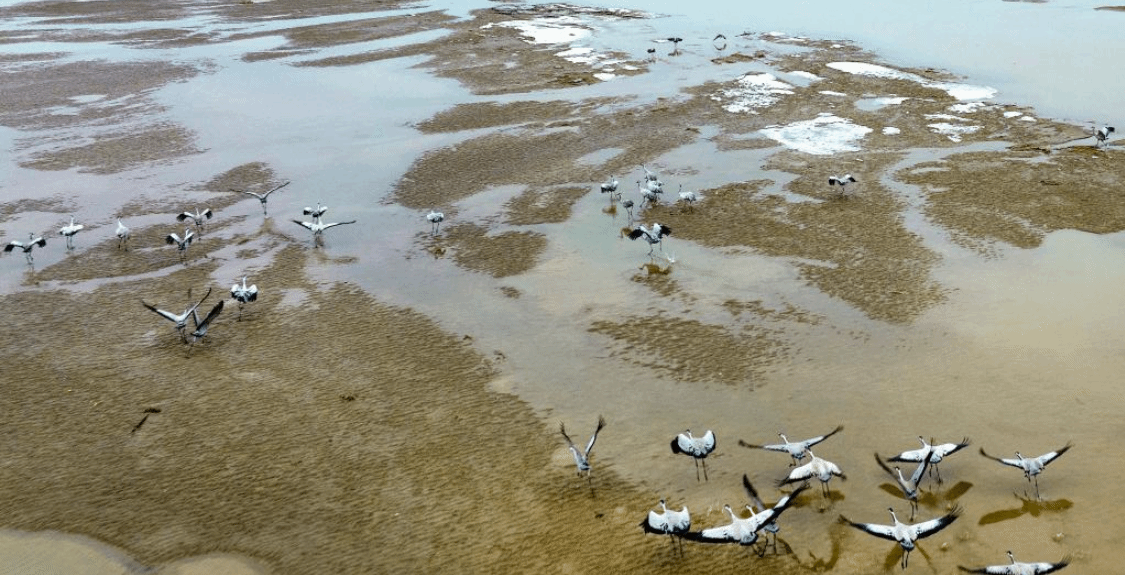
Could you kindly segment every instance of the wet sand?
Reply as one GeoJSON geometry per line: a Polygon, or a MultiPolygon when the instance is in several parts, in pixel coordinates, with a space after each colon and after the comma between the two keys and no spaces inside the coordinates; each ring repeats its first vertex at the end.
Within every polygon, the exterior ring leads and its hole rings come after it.
{"type": "Polygon", "coordinates": [[[16,252],[0,259],[5,414],[0,562],[28,571],[96,555],[98,573],[163,572],[375,573],[388,572],[866,572],[897,567],[897,547],[837,523],[837,516],[882,523],[887,506],[908,507],[870,457],[915,448],[917,434],[975,443],[942,465],[947,482],[922,496],[923,519],[962,505],[966,515],[912,556],[910,569],[941,572],[1004,561],[1007,548],[1025,561],[1072,557],[1077,568],[1105,571],[1123,532],[1117,462],[1098,476],[1085,472],[1086,462],[1114,453],[1122,331],[1114,286],[1122,279],[1119,148],[1096,149],[1084,128],[1040,118],[942,70],[898,68],[851,44],[749,32],[724,47],[674,54],[666,43],[653,58],[627,44],[581,59],[533,38],[544,30],[577,35],[643,24],[650,14],[565,7],[484,9],[460,20],[387,2],[364,6],[277,1],[256,3],[190,3],[153,11],[147,3],[31,3],[0,9],[0,18],[38,18],[2,35],[12,95],[0,103],[0,124],[12,130],[12,184],[1,184],[0,235],[5,242],[35,230],[51,236],[31,267],[16,252]],[[211,125],[202,133],[168,92],[234,70],[313,75],[334,96],[336,75],[399,61],[462,86],[467,94],[414,122],[374,115],[381,136],[307,144],[298,125],[211,125]],[[724,523],[723,504],[744,505],[743,472],[776,501],[787,458],[736,444],[823,433],[840,423],[846,429],[819,453],[842,464],[850,477],[825,498],[812,487],[785,516],[779,553],[758,559],[746,548],[693,545],[678,559],[664,538],[643,535],[637,524],[661,497],[691,508],[697,529],[724,523]],[[623,206],[598,193],[597,184],[613,173],[633,200],[642,162],[667,181],[663,202],[634,212],[675,230],[654,259],[621,234],[631,226],[623,206]],[[209,309],[243,273],[264,290],[241,314],[231,300],[205,340],[190,347],[140,299],[177,312],[210,288],[209,309]],[[1069,441],[1077,446],[1041,478],[1045,502],[1027,498],[1022,475],[976,454],[1044,453],[1069,441]],[[707,482],[696,482],[690,460],[668,453],[668,441],[683,428],[714,428],[720,439],[707,482]],[[592,481],[577,477],[557,431],[560,420],[583,442],[600,413],[610,422],[596,446],[592,481]],[[172,215],[204,204],[217,212],[181,262],[162,236],[184,228],[172,215]],[[329,217],[364,221],[328,231],[322,247],[289,220],[318,200],[332,205],[329,217]],[[76,211],[88,225],[69,254],[54,231],[76,211]],[[263,208],[230,189],[262,190],[294,179],[263,208]],[[827,176],[849,172],[861,182],[846,199],[826,185],[827,176]],[[118,250],[112,231],[118,217],[134,228],[130,251],[118,250]],[[283,143],[258,151],[237,138],[256,129],[283,143]],[[692,79],[671,87],[647,78],[679,67],[692,79]],[[680,183],[704,197],[692,208],[674,201],[680,183]],[[432,207],[447,214],[434,236],[422,215],[432,207]],[[333,179],[308,183],[296,176],[320,173],[333,179]],[[204,50],[169,59],[170,48],[204,50]]]}

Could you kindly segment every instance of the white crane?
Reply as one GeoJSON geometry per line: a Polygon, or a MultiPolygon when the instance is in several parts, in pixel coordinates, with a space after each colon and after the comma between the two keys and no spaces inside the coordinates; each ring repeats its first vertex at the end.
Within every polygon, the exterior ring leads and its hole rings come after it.
{"type": "Polygon", "coordinates": [[[1007,554],[1011,563],[1004,565],[995,565],[976,568],[969,568],[959,565],[959,569],[965,572],[989,575],[1043,575],[1060,570],[1069,564],[1071,558],[1065,557],[1057,563],[1041,562],[1016,562],[1013,553],[1009,550],[1007,554]]]}
{"type": "Polygon", "coordinates": [[[431,209],[425,218],[431,222],[431,234],[433,235],[437,234],[440,228],[440,224],[444,219],[444,213],[435,211],[436,210],[431,209]]]}
{"type": "Polygon", "coordinates": [[[115,234],[118,239],[118,245],[119,249],[124,248],[127,252],[128,248],[127,244],[130,237],[130,229],[123,224],[120,219],[118,219],[115,234]]]}
{"type": "Polygon", "coordinates": [[[654,191],[645,186],[641,186],[640,181],[638,181],[638,190],[642,197],[642,206],[647,205],[655,204],[659,202],[659,196],[662,192],[662,190],[658,189],[654,191]]]}
{"type": "Polygon", "coordinates": [[[1115,128],[1111,126],[1103,126],[1094,129],[1093,133],[1096,139],[1096,147],[1106,143],[1110,134],[1114,132],[1115,128]]]}
{"type": "Polygon", "coordinates": [[[192,345],[205,336],[211,323],[219,314],[222,310],[225,302],[221,299],[210,311],[204,320],[200,321],[194,309],[192,315],[195,322],[196,328],[191,335],[193,336],[192,345]]]}
{"type": "Polygon", "coordinates": [[[1074,445],[1068,442],[1064,447],[1033,458],[1024,458],[1019,451],[1015,452],[1016,458],[1001,458],[988,455],[982,447],[980,450],[981,455],[1004,464],[1021,469],[1030,483],[1034,480],[1037,499],[1041,499],[1037,481],[1037,476],[1044,471],[1047,465],[1062,455],[1074,445]]]}
{"type": "Polygon", "coordinates": [[[71,216],[69,224],[63,226],[58,233],[66,238],[66,243],[67,249],[73,249],[73,237],[85,227],[81,224],[76,224],[74,216],[71,216]]]}
{"type": "MultiPolygon", "coordinates": [[[[751,512],[751,516],[745,519],[737,516],[729,505],[725,505],[724,509],[732,519],[728,525],[703,530],[699,532],[689,532],[683,536],[696,542],[713,543],[737,543],[744,546],[750,546],[757,542],[760,531],[767,525],[774,522],[792,503],[807,486],[802,486],[781,498],[775,506],[758,513],[751,512]]],[[[757,552],[759,556],[764,554],[765,546],[762,550],[757,552]]]]}
{"type": "Polygon", "coordinates": [[[650,170],[642,163],[641,166],[645,173],[645,181],[654,183],[656,187],[662,188],[663,182],[659,178],[658,174],[650,170]]]}
{"type": "Polygon", "coordinates": [[[631,222],[633,218],[633,214],[632,209],[634,206],[634,201],[626,199],[622,202],[622,206],[627,210],[627,213],[631,222]]]}
{"type": "Polygon", "coordinates": [[[804,440],[792,442],[788,440],[784,433],[777,433],[784,443],[777,444],[768,444],[764,445],[754,444],[739,440],[739,445],[749,448],[763,449],[773,451],[788,453],[792,459],[791,466],[797,466],[805,456],[811,446],[815,445],[821,442],[842,430],[844,426],[840,425],[829,433],[804,440]]]}
{"type": "Polygon", "coordinates": [[[191,219],[198,230],[202,230],[204,221],[212,218],[213,214],[212,210],[209,207],[201,211],[197,207],[195,212],[185,211],[177,215],[176,219],[181,222],[191,219]]]}
{"type": "Polygon", "coordinates": [[[835,463],[818,457],[811,450],[805,449],[811,459],[810,462],[791,470],[787,477],[780,481],[778,486],[801,481],[807,481],[812,478],[820,480],[822,484],[822,493],[827,496],[829,492],[828,483],[834,475],[846,481],[846,476],[835,463]]]}
{"type": "Polygon", "coordinates": [[[649,255],[651,255],[653,250],[653,246],[659,244],[662,251],[662,237],[671,235],[672,231],[670,227],[662,225],[658,223],[654,223],[651,228],[646,227],[642,224],[637,224],[633,230],[628,235],[629,239],[634,240],[643,237],[650,246],[649,255]]]}
{"type": "Polygon", "coordinates": [[[211,287],[199,302],[191,306],[181,314],[175,314],[158,308],[142,300],[143,306],[175,324],[175,328],[180,334],[182,339],[186,342],[186,330],[188,319],[196,316],[195,315],[196,308],[203,303],[211,293],[211,287]]]}
{"type": "MultiPolygon", "coordinates": [[[[662,510],[658,513],[650,509],[645,520],[640,523],[640,527],[647,533],[659,534],[665,534],[669,535],[674,549],[676,549],[676,539],[681,537],[688,532],[691,526],[690,514],[686,505],[679,511],[667,508],[665,500],[661,499],[658,503],[662,510]]],[[[682,541],[679,550],[682,556],[682,541]]]]}
{"type": "Polygon", "coordinates": [[[322,206],[318,201],[316,208],[309,207],[307,206],[303,208],[303,214],[307,216],[320,217],[324,215],[328,211],[328,206],[322,206]]]}
{"type": "Polygon", "coordinates": [[[191,244],[194,238],[194,233],[189,229],[185,229],[183,239],[175,233],[168,234],[165,239],[167,244],[173,244],[177,245],[181,260],[184,261],[187,249],[191,244]]]}
{"type": "MultiPolygon", "coordinates": [[[[743,476],[743,486],[750,498],[752,507],[748,506],[753,514],[758,510],[764,511],[769,508],[763,503],[754,487],[745,473],[743,476]]],[[[776,554],[777,550],[777,535],[780,530],[780,526],[775,519],[763,525],[761,529],[767,533],[767,540],[769,534],[773,534],[773,547],[776,554]]],[[[798,490],[806,488],[802,486],[798,490]]],[[[768,539],[766,543],[768,547],[768,539]]]]}
{"type": "Polygon", "coordinates": [[[253,196],[259,200],[262,206],[264,215],[268,215],[267,206],[267,202],[270,195],[271,194],[287,186],[291,182],[287,181],[263,193],[258,193],[245,190],[229,189],[233,192],[247,194],[253,196]]]}
{"type": "Polygon", "coordinates": [[[46,241],[43,237],[38,237],[33,233],[29,233],[27,242],[16,240],[11,241],[3,247],[5,252],[10,252],[17,248],[22,250],[28,263],[33,264],[33,258],[31,254],[33,248],[37,246],[42,247],[46,246],[46,241]]]}
{"type": "Polygon", "coordinates": [[[356,223],[356,220],[345,221],[343,222],[323,223],[320,217],[316,217],[313,222],[304,222],[294,219],[292,221],[312,231],[314,240],[314,242],[318,242],[322,241],[322,233],[328,229],[336,226],[356,223]]]}
{"type": "Polygon", "coordinates": [[[678,44],[684,40],[679,37],[670,37],[666,40],[674,44],[674,49],[672,54],[678,54],[678,44]]]}
{"type": "Polygon", "coordinates": [[[910,552],[916,547],[916,541],[934,534],[951,524],[960,516],[961,511],[960,507],[955,507],[951,512],[944,516],[916,524],[908,524],[900,522],[895,514],[893,508],[888,508],[893,520],[893,525],[852,522],[841,514],[840,521],[872,535],[899,543],[903,550],[901,565],[904,570],[907,566],[910,552]]]}
{"type": "Polygon", "coordinates": [[[895,479],[899,488],[910,503],[911,507],[911,513],[910,520],[914,519],[917,511],[919,492],[919,484],[929,465],[931,460],[929,457],[922,457],[917,467],[909,479],[905,478],[900,467],[896,466],[892,469],[886,465],[876,452],[875,457],[878,464],[884,471],[895,479]]]}
{"type": "Polygon", "coordinates": [[[704,479],[707,479],[706,457],[712,453],[716,445],[716,439],[713,431],[707,430],[701,437],[694,437],[689,430],[679,434],[671,441],[671,449],[674,454],[685,454],[691,456],[696,463],[697,481],[699,480],[699,468],[702,461],[704,479]]]}
{"type": "Polygon", "coordinates": [[[247,286],[246,281],[246,276],[243,276],[241,286],[236,282],[231,289],[231,294],[232,298],[239,302],[239,322],[241,319],[242,311],[245,304],[256,301],[258,293],[258,289],[256,285],[247,286]]]}
{"type": "Polygon", "coordinates": [[[605,425],[605,420],[600,414],[599,416],[596,429],[591,437],[584,450],[579,450],[565,431],[565,425],[560,422],[560,432],[567,443],[569,449],[573,456],[577,469],[578,476],[586,472],[588,480],[591,475],[591,467],[589,461],[589,457],[598,435],[605,425]]]}
{"type": "Polygon", "coordinates": [[[699,200],[699,196],[696,192],[692,191],[683,191],[681,183],[678,193],[680,200],[688,205],[690,209],[694,210],[694,204],[699,200]]]}
{"type": "Polygon", "coordinates": [[[620,196],[617,192],[619,183],[615,176],[611,175],[606,181],[600,185],[600,190],[603,194],[607,193],[610,194],[611,203],[615,199],[619,199],[620,196]]]}
{"type": "Polygon", "coordinates": [[[847,186],[858,181],[850,174],[846,174],[843,176],[831,176],[827,179],[830,186],[839,186],[839,197],[843,198],[847,198],[847,186]]]}
{"type": "Polygon", "coordinates": [[[970,440],[967,436],[959,443],[932,444],[933,438],[928,443],[923,436],[917,436],[922,445],[920,449],[905,451],[888,459],[888,461],[899,462],[920,462],[928,451],[931,474],[936,472],[938,484],[943,483],[938,465],[944,458],[970,445],[970,440]]]}

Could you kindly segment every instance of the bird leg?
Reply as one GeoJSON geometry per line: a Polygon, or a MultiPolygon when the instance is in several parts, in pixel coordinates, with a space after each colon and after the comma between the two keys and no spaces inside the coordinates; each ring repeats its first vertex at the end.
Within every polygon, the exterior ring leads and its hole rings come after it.
{"type": "Polygon", "coordinates": [[[701,460],[704,476],[704,480],[709,481],[709,479],[707,475],[706,460],[705,459],[701,460]]]}
{"type": "Polygon", "coordinates": [[[697,483],[700,479],[699,468],[699,460],[693,458],[695,462],[695,465],[697,473],[697,483]]]}

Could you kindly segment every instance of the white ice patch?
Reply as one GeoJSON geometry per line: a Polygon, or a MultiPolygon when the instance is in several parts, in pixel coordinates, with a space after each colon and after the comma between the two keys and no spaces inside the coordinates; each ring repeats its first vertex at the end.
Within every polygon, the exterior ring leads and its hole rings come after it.
{"type": "Polygon", "coordinates": [[[857,151],[861,148],[854,144],[873,129],[855,124],[848,120],[834,115],[825,113],[811,120],[797,122],[783,126],[761,129],[760,133],[792,149],[815,155],[828,155],[840,152],[857,151]]]}
{"type": "Polygon", "coordinates": [[[845,93],[838,92],[825,90],[826,91],[820,91],[819,93],[824,95],[844,97],[845,97],[849,96],[845,93]]]}
{"type": "Polygon", "coordinates": [[[901,133],[900,129],[896,127],[884,127],[881,132],[885,135],[897,135],[901,133]]]}
{"type": "Polygon", "coordinates": [[[598,56],[591,47],[574,47],[561,52],[557,52],[555,55],[576,63],[592,63],[596,61],[598,56]]]}
{"type": "Polygon", "coordinates": [[[972,113],[989,106],[983,102],[977,102],[969,102],[954,104],[947,108],[950,111],[956,113],[972,113]]]}
{"type": "Polygon", "coordinates": [[[592,75],[599,80],[604,81],[608,81],[616,77],[616,75],[611,73],[603,72],[599,72],[592,75]]]}
{"type": "Polygon", "coordinates": [[[936,82],[918,75],[875,64],[860,62],[833,62],[826,65],[828,67],[851,74],[880,78],[899,79],[916,82],[924,86],[945,91],[951,96],[960,101],[989,99],[996,95],[997,90],[990,87],[947,82],[936,82]]]}
{"type": "Polygon", "coordinates": [[[793,94],[793,86],[777,79],[774,75],[767,73],[760,74],[747,74],[738,79],[736,87],[724,89],[710,96],[712,100],[721,103],[724,110],[733,113],[755,113],[755,109],[769,106],[779,100],[782,95],[793,94]]]}
{"type": "Polygon", "coordinates": [[[1018,119],[1021,121],[1034,122],[1038,121],[1034,117],[1030,116],[1024,116],[1018,119]]]}
{"type": "Polygon", "coordinates": [[[1007,111],[1002,114],[1006,118],[1013,118],[1018,117],[1023,115],[1023,113],[1019,111],[1007,111]]]}
{"type": "Polygon", "coordinates": [[[961,142],[961,135],[970,134],[978,131],[983,127],[978,125],[957,125],[946,122],[940,122],[927,125],[935,133],[947,136],[950,141],[957,142],[961,142]]]}
{"type": "MultiPolygon", "coordinates": [[[[527,42],[535,44],[562,44],[572,42],[589,36],[592,32],[587,28],[579,24],[580,19],[569,17],[560,17],[549,20],[522,20],[501,22],[497,25],[517,29],[527,42]]],[[[482,25],[482,29],[490,28],[493,24],[482,25]]]]}
{"type": "Polygon", "coordinates": [[[789,74],[800,77],[805,78],[812,81],[818,81],[824,79],[819,76],[813,73],[805,71],[794,71],[789,74]]]}

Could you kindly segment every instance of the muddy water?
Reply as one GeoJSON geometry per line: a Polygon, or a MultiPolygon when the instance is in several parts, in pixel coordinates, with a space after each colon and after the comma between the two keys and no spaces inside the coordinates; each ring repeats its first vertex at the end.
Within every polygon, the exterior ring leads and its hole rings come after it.
{"type": "Polygon", "coordinates": [[[5,8],[5,66],[14,82],[0,112],[8,148],[0,225],[4,240],[49,234],[31,267],[16,253],[2,258],[4,445],[0,484],[6,505],[0,560],[30,572],[96,555],[100,572],[498,572],[871,571],[897,563],[896,546],[839,524],[837,518],[884,523],[887,507],[908,508],[871,458],[914,448],[917,435],[973,444],[942,464],[943,484],[929,483],[918,514],[927,519],[960,505],[964,516],[912,555],[910,569],[943,572],[1005,561],[1008,548],[1024,561],[1071,557],[1078,568],[1105,571],[1124,532],[1115,444],[1121,338],[1122,215],[1112,192],[1123,179],[1119,149],[1095,150],[1085,132],[939,69],[873,68],[879,59],[856,45],[754,31],[714,46],[707,24],[641,12],[508,10],[408,15],[396,5],[352,15],[350,3],[323,3],[314,14],[300,3],[276,1],[146,12],[142,5],[36,3],[5,8]],[[660,498],[691,508],[697,529],[722,524],[724,504],[744,505],[743,473],[774,501],[787,457],[737,445],[827,432],[838,424],[846,429],[816,451],[846,470],[827,498],[812,489],[785,515],[779,554],[758,560],[748,549],[688,545],[682,560],[636,525],[660,498]],[[244,274],[263,291],[241,314],[230,300],[205,340],[191,347],[138,299],[178,312],[211,288],[207,310],[244,274]],[[629,214],[595,187],[611,173],[635,202],[641,162],[661,173],[665,201],[633,214],[675,230],[650,259],[645,244],[628,240],[629,214]],[[703,483],[667,442],[682,429],[714,429],[720,440],[703,483]],[[1075,447],[1042,475],[1040,502],[1021,474],[978,455],[1041,454],[1074,441],[1075,447]],[[596,444],[592,482],[577,477],[556,429],[561,421],[583,443],[601,413],[609,422],[596,444]],[[172,215],[198,206],[216,210],[182,261],[162,237],[185,228],[172,215]],[[330,206],[327,218],[359,223],[330,229],[320,245],[292,220],[317,201],[330,206]],[[87,226],[69,253],[55,232],[72,213],[87,226]],[[824,184],[828,175],[849,172],[861,183],[846,200],[824,184]],[[685,30],[680,53],[650,39],[675,23],[685,30]],[[117,249],[113,230],[119,217],[134,230],[129,251],[117,249]],[[287,181],[265,206],[230,189],[263,191],[287,181]],[[680,184],[705,198],[694,208],[674,203],[680,184]],[[430,207],[447,214],[437,235],[422,216],[430,207]]]}

